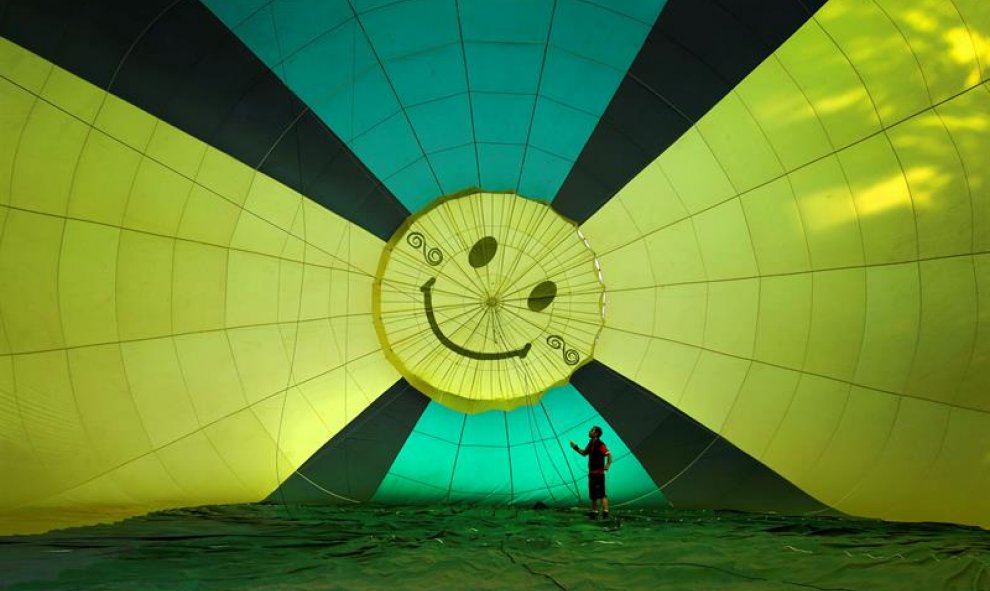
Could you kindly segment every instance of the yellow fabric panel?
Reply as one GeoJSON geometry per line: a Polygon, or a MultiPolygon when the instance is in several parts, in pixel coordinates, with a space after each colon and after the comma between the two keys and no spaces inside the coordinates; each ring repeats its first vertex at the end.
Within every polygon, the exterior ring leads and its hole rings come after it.
{"type": "MultiPolygon", "coordinates": [[[[912,52],[898,26],[906,23],[894,21],[876,2],[830,1],[813,18],[836,44],[837,49],[853,64],[860,79],[865,86],[872,104],[884,126],[890,126],[930,106],[930,97],[916,55],[912,52]]],[[[909,4],[917,6],[918,2],[914,1],[909,4]]]]}
{"type": "Polygon", "coordinates": [[[731,197],[736,192],[725,172],[698,128],[692,128],[677,140],[665,153],[666,157],[656,162],[664,171],[679,199],[691,214],[698,213],[731,197]]]}
{"type": "Polygon", "coordinates": [[[655,288],[633,289],[610,293],[608,300],[610,325],[622,330],[649,334],[654,322],[654,303],[659,299],[654,292],[655,288]]]}
{"type": "Polygon", "coordinates": [[[897,415],[889,435],[884,441],[880,455],[869,467],[859,486],[849,492],[843,504],[858,513],[865,514],[884,512],[892,519],[911,520],[914,507],[918,504],[930,504],[927,486],[910,487],[906,490],[898,490],[902,482],[923,483],[928,477],[928,472],[940,451],[940,446],[931,446],[930,441],[941,441],[946,429],[951,409],[943,405],[935,406],[919,400],[904,398],[898,401],[897,415]]]}
{"type": "Polygon", "coordinates": [[[124,362],[132,399],[140,415],[153,448],[158,449],[201,427],[181,371],[175,344],[171,338],[150,340],[141,340],[121,343],[121,352],[124,362]]]}
{"type": "Polygon", "coordinates": [[[751,361],[703,350],[691,374],[690,379],[678,404],[679,408],[706,425],[710,425],[714,431],[719,432],[730,412],[751,365],[751,361]]]}
{"type": "Polygon", "coordinates": [[[815,482],[828,483],[827,487],[819,484],[814,493],[825,502],[834,505],[839,505],[859,488],[860,484],[873,468],[878,465],[885,445],[899,415],[899,404],[897,399],[877,391],[858,387],[851,387],[840,418],[826,445],[822,447],[819,457],[805,467],[806,474],[802,480],[810,480],[813,474],[815,482]]]}
{"type": "Polygon", "coordinates": [[[908,375],[915,358],[919,327],[920,305],[918,266],[914,264],[866,267],[866,297],[862,345],[860,349],[858,365],[852,381],[858,384],[892,392],[904,392],[908,375]]]}
{"type": "Polygon", "coordinates": [[[186,333],[205,330],[217,330],[225,327],[226,319],[226,292],[228,261],[228,251],[223,248],[206,245],[195,242],[177,241],[174,243],[171,292],[172,309],[171,314],[172,330],[176,333],[186,333]]]}
{"type": "Polygon", "coordinates": [[[0,474],[0,533],[29,532],[116,518],[166,507],[260,500],[269,492],[399,377],[381,352],[371,319],[371,283],[383,242],[295,192],[163,122],[61,70],[6,41],[0,39],[0,132],[16,141],[0,144],[0,474]]]}
{"type": "Polygon", "coordinates": [[[779,179],[748,192],[741,200],[757,265],[762,274],[787,273],[810,270],[810,255],[800,211],[794,198],[793,189],[787,179],[779,179]]]}
{"type": "MultiPolygon", "coordinates": [[[[603,209],[601,213],[607,216],[610,211],[618,215],[624,210],[641,234],[646,234],[682,219],[688,216],[688,212],[676,194],[666,174],[660,166],[652,163],[636,176],[623,190],[624,198],[621,202],[622,208],[603,209]]],[[[596,252],[604,252],[612,249],[613,245],[607,242],[600,245],[595,243],[596,252]]],[[[597,215],[585,224],[608,223],[597,215]]],[[[627,238],[614,232],[615,239],[627,238]]],[[[625,227],[625,222],[617,221],[619,227],[625,227]]]]}
{"type": "MultiPolygon", "coordinates": [[[[667,343],[649,337],[615,329],[606,325],[599,336],[598,347],[605,347],[605,351],[614,351],[623,350],[625,354],[608,360],[609,366],[620,373],[627,376],[637,376],[649,348],[657,343],[667,343]]],[[[645,370],[656,365],[647,363],[645,370]]],[[[661,372],[661,375],[667,375],[667,372],[661,372]]],[[[597,358],[602,359],[602,357],[596,355],[597,358]]]]}
{"type": "Polygon", "coordinates": [[[829,156],[794,171],[788,177],[800,212],[803,229],[813,269],[823,269],[862,265],[864,260],[863,233],[858,220],[858,212],[842,166],[836,156],[829,156]]]}
{"type": "Polygon", "coordinates": [[[276,467],[277,472],[283,479],[290,474],[293,468],[299,465],[311,456],[314,451],[305,434],[312,432],[327,432],[329,429],[299,388],[291,388],[286,392],[284,400],[284,411],[279,421],[283,425],[291,425],[292,429],[279,429],[279,435],[280,449],[288,461],[276,467]]]}
{"type": "Polygon", "coordinates": [[[713,282],[708,285],[707,315],[705,321],[705,330],[704,347],[740,357],[752,358],[760,294],[760,282],[756,279],[745,279],[732,281],[713,282]]]}
{"type": "Polygon", "coordinates": [[[974,258],[977,290],[979,316],[968,367],[961,387],[952,401],[957,403],[965,401],[984,411],[990,411],[990,398],[986,397],[987,385],[990,381],[990,255],[984,254],[974,258]]]}
{"type": "Polygon", "coordinates": [[[829,34],[818,21],[814,19],[802,27],[768,59],[777,60],[798,85],[803,95],[811,104],[816,117],[824,129],[834,149],[845,147],[880,129],[880,122],[868,91],[862,83],[857,69],[836,46],[829,34]]]}
{"type": "Polygon", "coordinates": [[[760,363],[752,363],[722,431],[725,437],[739,445],[751,450],[755,457],[762,457],[771,441],[777,427],[787,410],[788,404],[794,394],[802,375],[798,372],[760,363]]]}
{"type": "Polygon", "coordinates": [[[116,296],[118,327],[121,339],[129,340],[160,337],[171,333],[171,291],[174,250],[172,240],[166,237],[124,230],[121,234],[117,262],[116,296]]]}
{"type": "MultiPolygon", "coordinates": [[[[781,164],[779,173],[800,166],[831,152],[834,148],[809,98],[803,94],[793,76],[776,57],[762,63],[749,76],[751,83],[739,88],[737,93],[757,122],[765,138],[762,143],[772,148],[775,156],[781,164]]],[[[747,144],[742,150],[750,150],[755,147],[747,144]]],[[[760,182],[769,177],[762,177],[760,182]]]]}
{"type": "Polygon", "coordinates": [[[43,87],[55,66],[46,60],[32,53],[22,50],[11,42],[4,38],[0,38],[0,68],[3,72],[4,83],[11,83],[26,89],[30,95],[37,95],[43,87]]]}
{"type": "Polygon", "coordinates": [[[208,432],[204,429],[199,429],[156,451],[167,472],[186,489],[193,491],[196,497],[206,503],[222,503],[250,497],[250,492],[220,453],[208,432]],[[190,457],[195,457],[198,461],[190,462],[190,457]]]}
{"type": "Polygon", "coordinates": [[[975,63],[979,68],[980,72],[975,72],[978,76],[965,80],[969,84],[975,84],[990,77],[990,33],[990,13],[987,9],[986,3],[979,0],[954,0],[952,4],[962,18],[965,28],[952,28],[946,37],[950,40],[953,48],[953,57],[956,61],[975,63]],[[974,55],[971,61],[967,41],[972,45],[974,55]],[[956,46],[961,46],[962,50],[956,50],[956,46]]]}
{"type": "Polygon", "coordinates": [[[964,94],[949,103],[945,103],[937,108],[941,121],[949,132],[959,156],[962,161],[971,198],[970,206],[972,218],[973,250],[977,252],[984,252],[990,249],[990,202],[982,197],[990,186],[990,169],[985,164],[985,138],[990,128],[990,102],[986,101],[990,93],[990,88],[983,84],[983,92],[972,92],[964,94]]]}
{"type": "Polygon", "coordinates": [[[666,392],[683,392],[691,379],[703,353],[703,349],[697,347],[659,339],[649,339],[640,337],[637,344],[645,350],[645,355],[640,357],[632,356],[637,361],[641,361],[636,368],[639,372],[625,375],[640,375],[644,384],[648,383],[666,392]]]}
{"type": "MultiPolygon", "coordinates": [[[[615,258],[608,255],[601,256],[603,269],[610,284],[616,287],[625,287],[626,284],[619,273],[627,273],[637,278],[639,283],[649,279],[641,270],[630,264],[630,261],[649,261],[652,271],[652,277],[661,285],[676,284],[704,280],[708,278],[698,237],[698,232],[693,219],[687,219],[646,235],[640,244],[636,242],[615,253],[615,258]],[[606,259],[618,259],[617,263],[606,264],[606,259]],[[647,249],[641,256],[638,251],[643,248],[647,249]]],[[[725,247],[722,241],[711,249],[725,247]]],[[[731,265],[727,270],[731,273],[733,269],[731,265]]],[[[737,234],[729,238],[739,238],[737,234]]]]}
{"type": "Polygon", "coordinates": [[[10,205],[28,210],[55,215],[64,215],[75,168],[89,128],[82,122],[52,104],[42,101],[35,101],[25,125],[20,131],[17,142],[10,186],[11,194],[10,205]]]}
{"type": "Polygon", "coordinates": [[[972,514],[985,515],[990,511],[990,498],[986,495],[973,495],[973,491],[986,491],[990,481],[986,471],[972,470],[971,466],[984,464],[988,461],[986,451],[990,445],[990,429],[986,428],[983,413],[952,407],[938,458],[929,469],[928,476],[919,483],[919,487],[928,494],[928,499],[921,501],[930,505],[941,501],[939,510],[945,512],[947,520],[958,523],[970,520],[972,514]],[[957,485],[949,489],[939,485],[948,478],[957,485]]]}
{"type": "Polygon", "coordinates": [[[173,338],[181,372],[200,423],[211,423],[231,415],[246,406],[247,402],[241,389],[237,369],[230,351],[225,332],[220,331],[179,335],[173,338]]]}
{"type": "Polygon", "coordinates": [[[326,317],[330,315],[329,304],[331,297],[331,280],[332,274],[331,269],[324,267],[312,265],[306,267],[301,279],[301,300],[298,304],[298,313],[300,321],[326,317]]]}
{"type": "Polygon", "coordinates": [[[904,391],[911,395],[952,403],[956,398],[962,381],[972,361],[980,305],[974,262],[969,256],[938,261],[924,261],[919,265],[920,277],[920,330],[915,360],[904,391]]]}
{"type": "MultiPolygon", "coordinates": [[[[804,487],[808,492],[821,498],[822,490],[812,488],[818,481],[807,482],[810,466],[816,463],[830,443],[850,397],[850,386],[845,383],[805,373],[800,376],[797,387],[789,397],[783,392],[780,401],[787,400],[783,417],[774,428],[772,437],[764,453],[756,457],[790,480],[804,487]]],[[[828,483],[822,482],[821,487],[828,491],[828,483]]]]}
{"type": "Polygon", "coordinates": [[[849,513],[891,519],[949,521],[990,526],[990,505],[984,493],[990,480],[990,398],[990,168],[990,89],[985,78],[990,64],[990,11],[980,2],[943,3],[932,0],[832,0],[700,121],[581,227],[593,244],[608,244],[601,253],[608,297],[633,288],[638,297],[620,296],[615,301],[639,310],[608,313],[595,357],[692,415],[817,498],[849,513]]]}
{"type": "Polygon", "coordinates": [[[230,249],[227,266],[228,288],[226,292],[226,324],[231,327],[277,322],[279,266],[279,261],[273,257],[230,249]]]}
{"type": "Polygon", "coordinates": [[[58,305],[58,276],[57,271],[62,233],[65,223],[65,219],[18,210],[9,210],[0,241],[0,299],[3,303],[2,313],[11,352],[46,350],[62,347],[63,341],[58,305]]]}
{"type": "MultiPolygon", "coordinates": [[[[161,164],[180,176],[187,178],[195,178],[205,155],[207,147],[204,143],[159,119],[144,151],[147,158],[161,164]]],[[[181,203],[181,198],[172,200],[181,203]]]]}
{"type": "Polygon", "coordinates": [[[240,209],[234,202],[198,184],[193,187],[181,218],[177,237],[191,241],[226,247],[230,244],[239,217],[240,209]]]}
{"type": "Polygon", "coordinates": [[[176,234],[182,212],[192,188],[192,181],[175,170],[147,157],[142,159],[129,194],[123,224],[126,228],[159,235],[172,236],[176,234]]]}
{"type": "Polygon", "coordinates": [[[967,89],[980,80],[980,66],[976,59],[976,53],[973,40],[955,2],[945,2],[938,0],[928,0],[906,3],[895,0],[877,0],[876,4],[895,25],[916,58],[931,101],[941,102],[967,89]]]}
{"type": "MultiPolygon", "coordinates": [[[[281,322],[293,321],[298,318],[301,305],[301,293],[303,277],[306,270],[302,264],[292,261],[280,260],[278,267],[277,319],[281,322]]],[[[290,238],[289,243],[294,244],[297,240],[290,238]]]]}
{"type": "Polygon", "coordinates": [[[96,141],[102,138],[107,144],[115,144],[120,143],[135,150],[127,153],[137,156],[145,149],[153,134],[158,127],[158,119],[114,95],[106,94],[102,105],[94,122],[94,128],[104,133],[90,135],[89,141],[96,141]]]}
{"type": "MultiPolygon", "coordinates": [[[[0,112],[0,130],[5,138],[19,138],[33,106],[33,97],[8,80],[0,78],[0,100],[5,107],[0,112]]],[[[9,204],[11,196],[11,187],[12,169],[18,153],[18,141],[6,140],[0,143],[0,204],[9,204]]],[[[6,43],[4,39],[0,39],[0,43],[6,43]]]]}
{"type": "Polygon", "coordinates": [[[967,171],[951,136],[943,125],[941,117],[933,110],[920,115],[891,130],[889,136],[901,165],[914,208],[914,220],[917,225],[918,255],[921,259],[970,253],[973,245],[973,196],[967,181],[967,171]]]}
{"type": "Polygon", "coordinates": [[[197,183],[228,200],[234,205],[243,206],[257,173],[242,163],[211,147],[207,147],[205,154],[197,176],[197,183]]]}
{"type": "Polygon", "coordinates": [[[766,141],[765,131],[755,119],[750,111],[737,94],[729,94],[720,105],[720,108],[698,124],[698,128],[707,148],[717,159],[719,164],[736,192],[751,189],[766,179],[781,175],[784,170],[774,150],[766,141]],[[732,128],[735,133],[729,134],[724,133],[725,128],[732,128]]]}
{"type": "Polygon", "coordinates": [[[339,343],[339,339],[347,338],[343,329],[339,338],[335,329],[341,326],[332,327],[329,319],[311,321],[301,322],[296,325],[291,338],[291,344],[290,355],[294,357],[293,370],[294,377],[300,380],[312,379],[321,376],[324,369],[339,366],[344,356],[343,343],[339,343]]]}
{"type": "Polygon", "coordinates": [[[120,227],[128,204],[128,198],[142,162],[140,153],[122,143],[117,138],[99,133],[91,133],[88,137],[79,159],[72,186],[67,212],[68,217],[120,227]],[[108,164],[113,167],[115,173],[111,175],[106,174],[108,164]]]}
{"type": "Polygon", "coordinates": [[[284,388],[290,381],[290,366],[291,352],[284,348],[278,327],[273,325],[266,325],[228,330],[227,335],[233,357],[237,366],[244,390],[244,395],[251,404],[260,402],[272,393],[284,388]]]}
{"type": "MultiPolygon", "coordinates": [[[[706,305],[708,294],[708,285],[704,283],[665,286],[657,289],[657,293],[653,329],[653,335],[678,342],[698,345],[703,342],[706,316],[706,305]]],[[[612,314],[607,314],[608,326],[612,326],[612,314]]]]}
{"type": "Polygon", "coordinates": [[[806,371],[834,377],[841,380],[852,380],[858,365],[859,353],[862,346],[866,312],[867,285],[865,268],[822,272],[813,274],[811,325],[804,367],[806,371]]]}
{"type": "Polygon", "coordinates": [[[92,124],[94,119],[100,108],[104,93],[92,85],[59,67],[54,67],[51,71],[39,95],[46,102],[52,105],[56,105],[62,111],[86,124],[92,124]]]}
{"type": "Polygon", "coordinates": [[[918,255],[917,228],[914,203],[904,175],[905,171],[886,135],[877,135],[840,152],[839,160],[852,195],[867,264],[882,264],[916,259],[918,255]]]}
{"type": "Polygon", "coordinates": [[[229,245],[232,250],[244,251],[273,258],[278,258],[282,256],[288,237],[287,232],[254,215],[246,214],[245,210],[241,210],[229,245]]]}
{"type": "Polygon", "coordinates": [[[806,358],[811,328],[814,278],[809,274],[797,274],[763,278],[759,283],[759,309],[756,316],[757,322],[754,358],[762,361],[776,363],[786,367],[801,368],[806,358]]]}
{"type": "Polygon", "coordinates": [[[753,276],[757,274],[757,266],[748,229],[741,205],[737,199],[697,214],[691,218],[694,224],[696,236],[703,260],[707,278],[713,280],[753,276]]]}
{"type": "MultiPolygon", "coordinates": [[[[345,239],[347,235],[345,229],[347,222],[340,217],[321,215],[322,207],[312,201],[304,200],[302,205],[307,241],[316,253],[321,253],[332,256],[336,255],[343,249],[345,254],[347,245],[345,239]]],[[[377,260],[371,270],[372,272],[377,268],[377,260]]]]}
{"type": "Polygon", "coordinates": [[[256,177],[253,181],[248,192],[244,205],[244,209],[253,213],[259,218],[266,221],[275,227],[285,230],[289,230],[301,206],[302,197],[287,187],[268,177],[256,177]]]}
{"type": "Polygon", "coordinates": [[[69,372],[71,377],[71,392],[79,413],[79,418],[87,433],[96,456],[104,467],[122,465],[135,456],[144,454],[152,449],[141,417],[130,394],[127,379],[119,345],[97,346],[76,348],[67,350],[69,372]]]}
{"type": "Polygon", "coordinates": [[[247,491],[247,497],[260,498],[266,496],[277,487],[286,474],[278,477],[274,468],[274,453],[273,439],[255,415],[254,408],[238,410],[221,421],[211,424],[204,429],[218,455],[223,458],[227,467],[247,491]]]}
{"type": "Polygon", "coordinates": [[[59,271],[58,296],[66,347],[71,347],[118,341],[114,287],[116,278],[116,259],[119,245],[120,229],[72,220],[67,220],[62,238],[59,271]]]}
{"type": "MultiPolygon", "coordinates": [[[[65,350],[13,356],[14,383],[17,390],[19,410],[31,448],[30,461],[40,462],[46,467],[45,480],[49,485],[62,479],[75,480],[99,469],[101,464],[92,446],[78,447],[90,437],[78,413],[65,350]],[[52,466],[58,466],[59,473],[52,473],[52,466]]],[[[21,483],[21,486],[5,486],[3,492],[5,499],[23,500],[32,497],[21,487],[35,483],[21,483]]],[[[5,467],[6,474],[15,474],[16,466],[5,467]]],[[[11,482],[20,483],[20,479],[14,478],[11,482]]]]}

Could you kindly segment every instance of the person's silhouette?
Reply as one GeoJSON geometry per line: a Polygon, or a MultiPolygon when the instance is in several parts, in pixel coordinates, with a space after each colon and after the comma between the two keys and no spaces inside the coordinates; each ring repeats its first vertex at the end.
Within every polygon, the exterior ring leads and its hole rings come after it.
{"type": "Polygon", "coordinates": [[[589,442],[584,448],[580,448],[574,441],[570,442],[572,449],[583,455],[588,457],[588,477],[589,495],[591,502],[591,510],[589,517],[595,518],[598,514],[598,501],[601,500],[602,516],[607,518],[609,514],[608,501],[605,488],[605,474],[611,466],[612,460],[611,453],[601,439],[602,429],[594,425],[589,431],[589,442]]]}

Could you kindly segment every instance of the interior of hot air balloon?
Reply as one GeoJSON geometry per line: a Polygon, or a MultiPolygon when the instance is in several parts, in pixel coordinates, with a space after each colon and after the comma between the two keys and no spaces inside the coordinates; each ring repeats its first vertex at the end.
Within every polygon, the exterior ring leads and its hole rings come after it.
{"type": "MultiPolygon", "coordinates": [[[[289,564],[348,588],[382,585],[400,571],[406,584],[460,588],[645,586],[660,576],[686,590],[731,583],[761,588],[902,589],[906,577],[932,590],[952,581],[976,589],[990,581],[990,5],[981,0],[388,0],[0,0],[0,574],[0,585],[78,585],[105,577],[169,588],[171,568],[121,576],[162,554],[165,539],[219,588],[250,588],[200,539],[252,540],[253,564],[289,564]],[[569,449],[598,424],[614,461],[607,476],[611,521],[588,521],[587,459],[569,449]],[[270,540],[339,543],[340,552],[300,558],[270,540]],[[398,558],[385,570],[339,564],[371,549],[398,558]],[[129,539],[127,554],[92,554],[113,539],[129,539]],[[598,558],[613,569],[595,579],[582,564],[598,558]],[[460,548],[485,559],[451,559],[460,548]]],[[[261,566],[242,575],[273,583],[261,566]]]]}

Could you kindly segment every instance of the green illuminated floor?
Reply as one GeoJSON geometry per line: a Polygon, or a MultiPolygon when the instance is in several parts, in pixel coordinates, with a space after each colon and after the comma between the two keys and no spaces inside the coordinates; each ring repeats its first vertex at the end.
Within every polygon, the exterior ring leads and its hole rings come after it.
{"type": "Polygon", "coordinates": [[[610,522],[590,522],[581,510],[446,507],[308,508],[253,505],[177,511],[136,518],[114,525],[89,527],[31,537],[0,538],[0,587],[13,591],[65,589],[301,589],[636,589],[693,590],[714,588],[758,590],[811,589],[879,591],[892,590],[986,589],[990,581],[990,535],[974,528],[922,524],[903,525],[871,521],[680,511],[626,511],[610,522]]]}

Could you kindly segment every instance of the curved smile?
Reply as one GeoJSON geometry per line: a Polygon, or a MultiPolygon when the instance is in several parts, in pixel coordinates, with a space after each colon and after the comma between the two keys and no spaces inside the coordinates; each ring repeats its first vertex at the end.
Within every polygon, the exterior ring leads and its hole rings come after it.
{"type": "Polygon", "coordinates": [[[525,358],[531,348],[532,344],[528,343],[516,350],[497,353],[479,352],[465,348],[455,343],[444,334],[437,323],[433,308],[432,293],[432,288],[436,281],[435,277],[430,279],[420,288],[424,295],[424,303],[426,315],[431,329],[438,340],[449,349],[463,356],[478,360],[500,360],[514,357],[525,358]]]}

